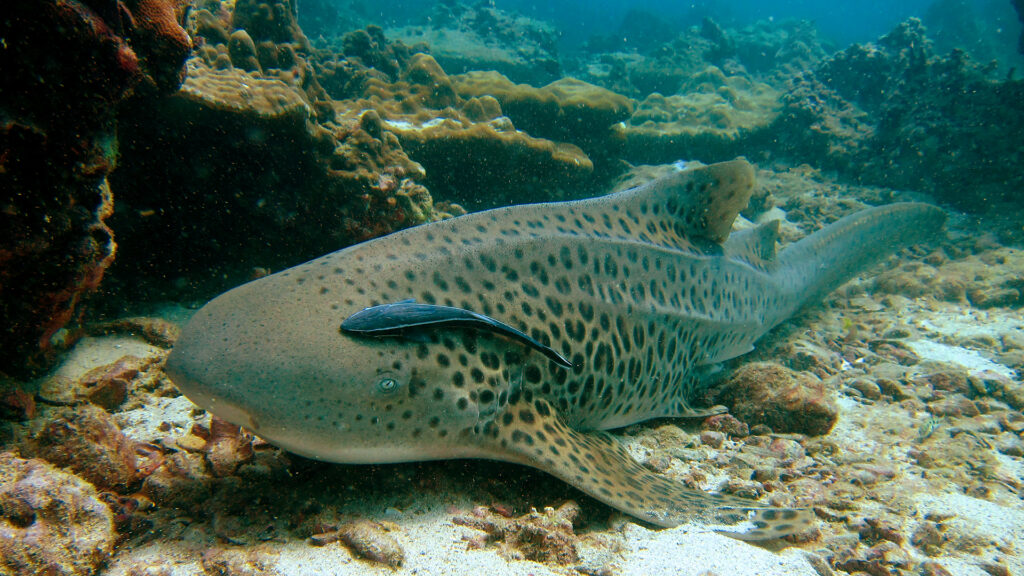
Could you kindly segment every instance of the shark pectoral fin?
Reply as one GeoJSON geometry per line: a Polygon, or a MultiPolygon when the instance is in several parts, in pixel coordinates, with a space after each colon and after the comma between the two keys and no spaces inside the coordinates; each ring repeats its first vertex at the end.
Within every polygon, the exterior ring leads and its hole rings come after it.
{"type": "Polygon", "coordinates": [[[567,482],[604,503],[636,517],[661,526],[669,527],[694,520],[724,534],[746,540],[770,539],[804,531],[814,525],[814,515],[807,509],[766,508],[740,498],[695,490],[656,474],[640,465],[615,439],[605,433],[576,431],[563,424],[546,401],[537,399],[530,402],[517,397],[484,430],[489,450],[496,451],[498,457],[532,466],[545,471],[567,482]]]}

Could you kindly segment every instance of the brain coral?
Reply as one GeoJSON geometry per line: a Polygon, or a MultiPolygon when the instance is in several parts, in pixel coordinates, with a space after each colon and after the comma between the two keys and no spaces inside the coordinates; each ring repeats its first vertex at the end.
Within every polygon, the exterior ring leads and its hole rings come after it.
{"type": "Polygon", "coordinates": [[[56,576],[73,576],[94,574],[110,557],[115,541],[112,512],[99,498],[95,488],[80,478],[57,469],[39,460],[24,460],[6,452],[0,454],[0,574],[44,574],[56,576]]]}

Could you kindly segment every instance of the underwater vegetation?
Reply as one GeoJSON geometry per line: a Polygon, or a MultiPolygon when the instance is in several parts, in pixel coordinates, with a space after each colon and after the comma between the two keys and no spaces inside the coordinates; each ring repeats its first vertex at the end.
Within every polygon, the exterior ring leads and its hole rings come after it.
{"type": "MultiPolygon", "coordinates": [[[[1015,574],[1023,571],[1024,395],[1023,165],[1024,85],[1018,74],[939,39],[928,18],[907,20],[872,42],[835,47],[808,22],[762,22],[735,29],[707,20],[681,30],[640,11],[631,13],[620,37],[596,37],[579,50],[565,50],[553,25],[482,3],[438,2],[421,19],[400,27],[374,25],[368,6],[287,0],[37,0],[0,6],[0,319],[0,574],[201,574],[440,573],[549,574],[1015,574]],[[536,202],[576,200],[627,189],[687,168],[739,157],[755,165],[754,187],[734,226],[752,254],[786,247],[867,206],[914,200],[938,204],[950,214],[948,239],[908,250],[757,340],[754,351],[707,370],[697,406],[726,405],[728,413],[631,425],[607,435],[649,474],[699,493],[715,492],[764,507],[809,510],[815,527],[761,548],[692,527],[657,530],[540,471],[494,461],[448,461],[366,466],[326,464],[303,458],[193,404],[165,373],[165,362],[193,310],[223,290],[385,234],[491,208],[536,202]]],[[[453,267],[439,276],[458,291],[453,267]]],[[[610,342],[630,337],[610,323],[610,342]]]]}

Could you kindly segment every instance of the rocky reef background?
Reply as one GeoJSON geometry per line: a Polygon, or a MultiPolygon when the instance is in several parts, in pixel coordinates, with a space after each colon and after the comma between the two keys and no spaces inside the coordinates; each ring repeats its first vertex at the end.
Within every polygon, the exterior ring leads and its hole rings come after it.
{"type": "Polygon", "coordinates": [[[706,400],[729,404],[732,414],[685,429],[663,423],[629,430],[625,439],[648,466],[700,487],[726,468],[728,492],[816,506],[825,528],[811,543],[817,573],[944,574],[932,557],[961,552],[984,557],[971,567],[1003,575],[1018,543],[959,525],[942,507],[900,495],[901,481],[932,488],[954,483],[965,496],[994,504],[1019,501],[1021,474],[1024,347],[1021,215],[1024,211],[1024,81],[998,57],[1007,51],[954,0],[936,2],[923,20],[909,19],[875,41],[837,48],[806,22],[762,22],[736,29],[708,19],[680,30],[643,11],[630,13],[619,32],[566,51],[554,26],[479,3],[439,2],[427,13],[382,28],[361,3],[283,0],[37,0],[0,6],[0,67],[6,75],[0,101],[0,573],[171,573],[144,553],[165,534],[190,531],[195,568],[211,574],[274,573],[272,557],[295,547],[346,545],[345,561],[412,566],[418,559],[401,551],[414,534],[464,527],[469,550],[498,549],[503,558],[589,574],[616,573],[616,554],[642,563],[643,541],[602,508],[543,475],[515,470],[517,481],[476,484],[474,478],[513,474],[503,464],[377,468],[363,479],[347,467],[325,467],[293,457],[193,408],[163,375],[160,365],[176,335],[175,314],[146,318],[169,300],[188,308],[233,285],[401,228],[499,205],[580,198],[632,185],[680,161],[712,162],[744,155],[762,167],[747,220],[785,216],[784,239],[789,242],[867,203],[925,197],[956,213],[951,241],[868,282],[854,283],[813,317],[813,330],[780,330],[706,400]],[[410,484],[442,524],[412,528],[410,484]],[[873,461],[864,444],[897,454],[893,464],[873,461]],[[295,498],[286,504],[258,494],[283,488],[295,498]],[[1000,364],[972,364],[979,349],[1000,364]],[[341,495],[319,493],[332,482],[346,487],[341,495]],[[392,509],[401,526],[371,511],[392,509]],[[143,553],[117,552],[124,541],[143,553]]]}
{"type": "MultiPolygon", "coordinates": [[[[0,371],[33,374],[52,365],[58,347],[75,340],[83,297],[103,286],[97,309],[116,310],[142,302],[184,298],[199,301],[242,281],[393,230],[457,213],[512,203],[577,198],[603,191],[632,165],[694,160],[712,162],[742,155],[762,163],[804,164],[831,171],[850,182],[913,190],[996,222],[1019,201],[1024,176],[1018,132],[1024,120],[1024,83],[995,63],[979,62],[959,47],[940,53],[922,21],[911,19],[876,41],[835,50],[806,22],[762,23],[726,30],[711,20],[679,31],[638,10],[628,15],[618,35],[592,38],[584,48],[563,55],[553,26],[482,3],[440,2],[408,24],[386,30],[369,23],[366,9],[312,1],[302,12],[316,38],[301,29],[295,0],[86,2],[47,0],[38,11],[7,7],[4,57],[16,88],[2,95],[5,203],[0,275],[5,319],[0,371]],[[63,44],[46,44],[44,30],[69,26],[63,44]]],[[[979,55],[994,53],[978,26],[951,23],[965,8],[949,0],[935,4],[928,15],[945,39],[960,39],[979,55]]],[[[1023,232],[1001,223],[993,229],[1017,242],[1023,232]]]]}

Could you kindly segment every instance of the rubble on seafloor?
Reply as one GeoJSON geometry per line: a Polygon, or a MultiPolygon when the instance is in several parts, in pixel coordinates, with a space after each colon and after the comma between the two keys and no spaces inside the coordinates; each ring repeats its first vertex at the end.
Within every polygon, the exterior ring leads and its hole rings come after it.
{"type": "MultiPolygon", "coordinates": [[[[1024,570],[1015,552],[1024,520],[1019,494],[1024,477],[1024,387],[1015,371],[1024,363],[1024,322],[1019,321],[1019,300],[1006,298],[980,307],[966,294],[1014,288],[1003,276],[988,273],[1018,257],[1016,251],[980,240],[954,218],[949,241],[919,254],[925,264],[893,262],[876,276],[847,284],[820,306],[777,328],[749,355],[733,360],[709,400],[728,404],[732,412],[701,421],[663,420],[631,426],[617,433],[633,455],[651,469],[698,489],[711,489],[779,505],[812,506],[820,520],[816,531],[788,539],[788,553],[756,551],[789,567],[782,573],[865,572],[870,574],[983,573],[1024,570]]],[[[754,555],[754,547],[682,528],[653,533],[543,473],[507,464],[468,461],[380,466],[347,466],[316,463],[292,456],[210,416],[179,395],[159,370],[166,349],[144,341],[163,324],[138,318],[100,330],[82,341],[57,373],[27,389],[42,402],[33,418],[4,423],[6,443],[24,462],[40,458],[94,489],[110,515],[117,539],[130,545],[111,549],[106,574],[176,573],[181,570],[237,574],[311,574],[325,569],[367,574],[386,566],[399,572],[440,570],[443,564],[507,574],[614,574],[658,567],[658,546],[700,546],[723,555],[731,545],[754,555]],[[96,392],[113,386],[117,394],[96,392]]],[[[876,199],[900,193],[868,187],[843,186],[812,170],[759,170],[762,210],[748,214],[754,220],[793,215],[784,235],[788,242],[876,199]]],[[[680,558],[677,574],[699,573],[680,558]]],[[[29,522],[22,516],[5,516],[8,527],[29,522]]]]}

